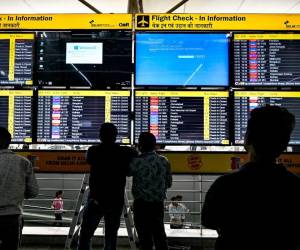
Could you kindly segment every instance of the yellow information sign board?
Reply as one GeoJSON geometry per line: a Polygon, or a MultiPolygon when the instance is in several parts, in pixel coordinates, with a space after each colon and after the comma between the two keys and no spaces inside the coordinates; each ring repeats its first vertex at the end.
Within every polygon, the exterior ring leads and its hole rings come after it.
{"type": "MultiPolygon", "coordinates": [[[[199,152],[169,152],[165,151],[160,153],[167,157],[170,162],[173,175],[174,174],[219,174],[228,173],[236,170],[248,161],[248,157],[246,153],[229,153],[217,152],[213,153],[199,152]]],[[[19,152],[17,153],[31,160],[35,168],[36,172],[81,173],[89,172],[89,167],[85,160],[86,152],[82,151],[30,151],[26,152],[19,152]]],[[[296,154],[288,153],[281,156],[278,161],[283,164],[292,172],[300,174],[300,154],[296,154]]]]}
{"type": "Polygon", "coordinates": [[[132,14],[0,14],[0,30],[15,30],[13,29],[22,30],[45,30],[54,29],[58,30],[83,29],[111,29],[132,30],[132,14]]]}
{"type": "MultiPolygon", "coordinates": [[[[134,26],[136,30],[229,30],[283,30],[300,30],[300,19],[298,14],[226,14],[200,13],[198,14],[137,14],[134,18],[134,26]]],[[[0,30],[49,30],[54,29],[58,30],[75,29],[114,29],[131,30],[133,27],[133,16],[130,14],[0,14],[0,30]]]]}
{"type": "Polygon", "coordinates": [[[139,14],[135,15],[135,29],[138,30],[230,30],[300,30],[300,20],[299,15],[295,14],[226,14],[200,13],[198,14],[139,14]]]}

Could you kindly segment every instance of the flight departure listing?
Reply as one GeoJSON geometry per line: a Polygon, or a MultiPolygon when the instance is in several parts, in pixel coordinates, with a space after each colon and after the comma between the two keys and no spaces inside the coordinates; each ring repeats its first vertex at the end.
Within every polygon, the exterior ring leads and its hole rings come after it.
{"type": "MultiPolygon", "coordinates": [[[[250,112],[255,108],[267,105],[271,105],[283,107],[289,110],[293,114],[294,114],[297,121],[300,120],[300,92],[282,91],[283,92],[265,91],[235,91],[234,94],[234,114],[235,140],[235,144],[243,144],[247,126],[247,122],[250,117],[250,112]]],[[[300,123],[296,123],[296,124],[291,136],[290,141],[290,145],[300,145],[300,123]]]]}
{"type": "Polygon", "coordinates": [[[300,86],[300,57],[298,56],[300,52],[300,34],[236,34],[234,37],[234,80],[236,86],[300,86]]]}
{"type": "Polygon", "coordinates": [[[117,142],[126,144],[130,143],[130,121],[129,117],[130,113],[130,91],[38,91],[37,142],[82,143],[86,143],[99,142],[99,128],[103,122],[112,122],[118,127],[118,133],[117,142]]]}
{"type": "Polygon", "coordinates": [[[0,126],[8,129],[12,136],[12,142],[24,142],[28,143],[32,142],[32,100],[33,92],[30,90],[0,90],[0,126]]]}
{"type": "Polygon", "coordinates": [[[139,133],[149,131],[155,135],[158,143],[165,144],[221,144],[225,145],[229,144],[228,121],[228,92],[224,91],[145,91],[135,91],[135,123],[134,132],[135,142],[138,142],[139,133]]]}
{"type": "Polygon", "coordinates": [[[9,33],[3,34],[3,32],[0,36],[0,53],[1,57],[0,64],[0,85],[32,85],[33,54],[34,34],[15,34],[9,33]]]}

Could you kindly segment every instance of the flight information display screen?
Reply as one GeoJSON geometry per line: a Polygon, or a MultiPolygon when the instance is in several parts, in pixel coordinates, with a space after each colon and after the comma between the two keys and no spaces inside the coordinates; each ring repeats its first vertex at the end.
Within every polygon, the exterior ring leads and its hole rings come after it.
{"type": "Polygon", "coordinates": [[[32,85],[33,57],[34,34],[30,34],[24,33],[25,34],[5,33],[0,33],[0,85],[32,85]]]}
{"type": "Polygon", "coordinates": [[[33,91],[29,90],[0,90],[0,126],[8,129],[11,134],[12,138],[12,142],[19,142],[32,143],[32,103],[33,91]]]}
{"type": "Polygon", "coordinates": [[[228,86],[229,82],[229,45],[228,34],[188,33],[136,33],[136,51],[135,55],[136,65],[136,75],[135,84],[139,86],[228,86]]]}
{"type": "Polygon", "coordinates": [[[94,91],[90,90],[86,91],[46,91],[40,90],[38,94],[37,134],[37,142],[80,143],[88,143],[99,142],[99,129],[102,123],[109,122],[115,124],[118,129],[118,133],[117,142],[126,144],[130,143],[130,95],[130,91],[94,91]]]}
{"type": "Polygon", "coordinates": [[[300,119],[300,92],[294,92],[284,91],[280,92],[268,91],[234,91],[234,123],[235,127],[234,131],[235,139],[235,144],[243,144],[246,131],[247,127],[247,122],[250,117],[250,112],[255,108],[267,105],[274,105],[286,108],[293,114],[295,115],[296,120],[296,124],[291,136],[290,143],[292,145],[300,145],[300,122],[298,122],[300,119]]]}
{"type": "Polygon", "coordinates": [[[134,104],[135,110],[134,135],[136,144],[141,132],[145,132],[149,131],[155,135],[157,139],[157,143],[166,144],[221,144],[225,145],[229,144],[228,121],[228,92],[224,91],[136,91],[134,104]]]}
{"type": "Polygon", "coordinates": [[[132,33],[129,31],[68,31],[38,32],[37,47],[37,81],[40,86],[77,86],[98,89],[109,87],[123,86],[127,87],[131,85],[131,75],[133,70],[132,63],[132,33]]]}
{"type": "Polygon", "coordinates": [[[234,81],[236,86],[300,86],[300,59],[299,55],[300,49],[300,34],[234,34],[234,81]]]}

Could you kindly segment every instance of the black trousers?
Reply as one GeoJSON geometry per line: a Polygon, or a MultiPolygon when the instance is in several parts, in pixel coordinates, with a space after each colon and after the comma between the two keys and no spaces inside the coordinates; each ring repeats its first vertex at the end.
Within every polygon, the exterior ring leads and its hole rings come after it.
{"type": "Polygon", "coordinates": [[[8,215],[4,216],[0,216],[0,250],[18,250],[19,248],[20,240],[21,236],[22,220],[22,216],[20,215],[8,215]]]}
{"type": "Polygon", "coordinates": [[[164,206],[163,201],[157,202],[148,202],[141,200],[135,200],[133,205],[134,217],[134,221],[137,232],[139,239],[139,245],[140,249],[145,250],[152,250],[153,242],[156,250],[167,250],[168,248],[167,239],[164,227],[164,206]]]}
{"type": "Polygon", "coordinates": [[[123,204],[117,205],[110,204],[109,208],[100,204],[96,204],[93,200],[90,200],[86,206],[83,215],[83,220],[81,225],[81,229],[79,239],[78,250],[91,250],[91,240],[94,234],[95,230],[96,230],[101,219],[104,217],[105,223],[105,243],[104,250],[117,250],[117,239],[118,231],[120,224],[120,219],[122,212],[123,204]]]}
{"type": "Polygon", "coordinates": [[[62,213],[55,213],[55,220],[62,220],[62,213]]]}

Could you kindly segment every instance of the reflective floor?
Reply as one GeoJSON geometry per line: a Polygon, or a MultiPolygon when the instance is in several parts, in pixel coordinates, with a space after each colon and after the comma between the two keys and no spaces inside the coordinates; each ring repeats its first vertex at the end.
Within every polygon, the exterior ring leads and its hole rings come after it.
{"type": "MultiPolygon", "coordinates": [[[[69,227],[30,227],[26,226],[23,230],[22,242],[22,246],[21,250],[64,250],[65,241],[69,231],[69,227]]],[[[177,246],[181,246],[190,247],[191,250],[212,250],[214,247],[214,242],[217,235],[215,231],[211,230],[203,229],[191,229],[187,228],[183,229],[170,229],[168,224],[165,229],[168,236],[168,240],[170,249],[184,249],[177,246]]],[[[118,234],[119,235],[118,242],[118,250],[130,250],[129,242],[128,241],[127,232],[125,228],[120,228],[118,234]]],[[[103,249],[103,228],[98,228],[95,233],[93,250],[98,250],[103,249]]]]}

